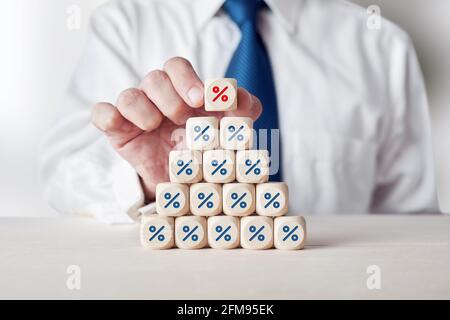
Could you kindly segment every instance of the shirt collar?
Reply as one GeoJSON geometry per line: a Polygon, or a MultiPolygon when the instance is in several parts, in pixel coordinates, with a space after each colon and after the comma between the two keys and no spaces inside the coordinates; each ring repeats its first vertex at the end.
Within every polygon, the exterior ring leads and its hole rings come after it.
{"type": "MultiPolygon", "coordinates": [[[[265,0],[267,4],[274,14],[280,21],[287,31],[291,33],[296,30],[297,21],[299,10],[303,0],[265,0]]],[[[194,11],[198,28],[201,29],[220,9],[225,1],[226,0],[195,0],[194,5],[194,11]]]]}

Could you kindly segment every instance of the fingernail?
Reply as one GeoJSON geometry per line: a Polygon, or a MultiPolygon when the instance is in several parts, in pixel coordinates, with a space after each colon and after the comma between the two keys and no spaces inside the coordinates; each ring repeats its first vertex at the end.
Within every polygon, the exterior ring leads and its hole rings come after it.
{"type": "Polygon", "coordinates": [[[196,86],[193,86],[188,92],[188,96],[193,106],[199,106],[202,104],[203,94],[203,90],[196,86]]]}

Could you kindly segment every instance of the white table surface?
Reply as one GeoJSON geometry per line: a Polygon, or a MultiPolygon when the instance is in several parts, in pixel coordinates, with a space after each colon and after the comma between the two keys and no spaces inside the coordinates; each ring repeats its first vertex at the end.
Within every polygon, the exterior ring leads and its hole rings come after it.
{"type": "Polygon", "coordinates": [[[307,247],[304,251],[288,252],[275,250],[263,251],[234,250],[224,251],[209,249],[186,251],[175,249],[164,251],[149,251],[140,247],[138,225],[108,226],[90,219],[46,219],[0,218],[0,298],[77,299],[81,298],[188,299],[256,299],[373,298],[450,298],[450,216],[420,216],[367,216],[307,217],[308,235],[307,247]],[[369,265],[378,265],[381,269],[381,290],[369,290],[366,285],[367,276],[366,270],[369,265]],[[68,276],[66,272],[68,265],[78,265],[81,269],[81,290],[69,290],[66,285],[68,276]]]}

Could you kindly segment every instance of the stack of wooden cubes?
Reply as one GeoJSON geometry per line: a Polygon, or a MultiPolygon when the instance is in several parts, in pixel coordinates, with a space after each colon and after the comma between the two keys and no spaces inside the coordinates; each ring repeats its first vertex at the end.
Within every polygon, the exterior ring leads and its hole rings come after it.
{"type": "MultiPolygon", "coordinates": [[[[186,126],[187,150],[172,150],[169,156],[170,182],[158,184],[156,191],[156,214],[143,217],[141,227],[141,241],[144,246],[153,249],[169,249],[175,246],[182,249],[197,249],[208,247],[219,249],[231,249],[241,247],[247,249],[268,249],[274,247],[280,249],[303,249],[306,237],[306,226],[304,218],[300,216],[284,216],[288,211],[289,194],[287,185],[282,182],[268,182],[270,163],[268,150],[251,150],[253,143],[253,120],[245,117],[223,117],[220,121],[214,117],[196,117],[188,119],[186,126]]],[[[209,111],[221,111],[232,110],[237,107],[237,88],[235,79],[213,79],[205,82],[205,109],[209,111]]]]}

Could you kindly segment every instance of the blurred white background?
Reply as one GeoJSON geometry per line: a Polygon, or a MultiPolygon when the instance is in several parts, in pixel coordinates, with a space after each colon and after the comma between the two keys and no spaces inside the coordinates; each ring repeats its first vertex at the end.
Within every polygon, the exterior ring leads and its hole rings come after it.
{"type": "MultiPolygon", "coordinates": [[[[39,142],[43,135],[57,118],[59,106],[64,103],[63,96],[66,85],[81,50],[90,13],[106,0],[2,0],[0,6],[0,104],[0,216],[38,216],[52,214],[41,198],[37,174],[37,159],[39,142]],[[72,5],[81,9],[81,24],[79,29],[72,30],[67,27],[68,10],[72,5]]],[[[365,7],[374,4],[380,6],[383,15],[406,29],[413,38],[426,78],[432,117],[434,148],[437,169],[438,189],[441,209],[446,212],[450,212],[450,42],[450,0],[354,0],[365,7]]]]}

